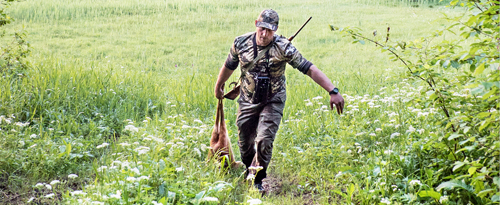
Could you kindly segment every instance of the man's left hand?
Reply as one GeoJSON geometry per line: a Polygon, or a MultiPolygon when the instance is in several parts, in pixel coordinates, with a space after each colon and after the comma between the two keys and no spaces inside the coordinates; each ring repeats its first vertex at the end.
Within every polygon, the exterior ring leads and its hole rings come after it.
{"type": "Polygon", "coordinates": [[[344,104],[344,100],[340,93],[336,93],[338,94],[331,94],[330,97],[330,106],[333,111],[334,105],[335,105],[337,112],[339,115],[343,113],[344,104]]]}

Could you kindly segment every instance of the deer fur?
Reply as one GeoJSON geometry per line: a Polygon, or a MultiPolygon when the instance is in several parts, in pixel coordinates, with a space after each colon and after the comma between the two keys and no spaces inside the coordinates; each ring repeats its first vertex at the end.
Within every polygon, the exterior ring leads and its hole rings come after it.
{"type": "Polygon", "coordinates": [[[213,131],[211,136],[210,145],[211,148],[208,155],[209,159],[215,156],[218,162],[222,162],[224,159],[224,167],[228,167],[228,161],[231,167],[232,168],[236,168],[240,167],[244,164],[239,161],[235,161],[235,158],[231,148],[231,143],[228,134],[224,118],[223,105],[222,99],[219,99],[217,109],[216,120],[213,131]]]}

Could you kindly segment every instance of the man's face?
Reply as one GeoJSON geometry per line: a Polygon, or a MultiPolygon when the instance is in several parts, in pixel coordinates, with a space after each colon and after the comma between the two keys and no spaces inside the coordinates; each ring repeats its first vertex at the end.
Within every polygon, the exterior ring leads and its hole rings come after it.
{"type": "MultiPolygon", "coordinates": [[[[275,31],[273,31],[273,30],[261,27],[256,27],[256,41],[257,45],[262,46],[267,46],[268,44],[272,42],[275,31]]],[[[256,22],[257,24],[257,21],[256,22]]]]}

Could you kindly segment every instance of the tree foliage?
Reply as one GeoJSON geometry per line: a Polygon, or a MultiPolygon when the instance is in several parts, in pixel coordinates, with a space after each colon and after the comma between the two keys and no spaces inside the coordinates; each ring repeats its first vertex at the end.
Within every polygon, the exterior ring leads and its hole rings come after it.
{"type": "Polygon", "coordinates": [[[6,29],[5,26],[14,20],[8,15],[7,9],[14,0],[0,0],[0,39],[9,39],[4,43],[0,44],[0,72],[2,75],[2,77],[15,77],[13,76],[21,77],[26,74],[25,72],[28,67],[28,63],[26,60],[26,56],[30,53],[29,47],[29,43],[26,39],[26,31],[22,30],[9,34],[6,29]]]}
{"type": "Polygon", "coordinates": [[[450,2],[450,7],[464,7],[467,11],[461,17],[444,17],[450,24],[428,36],[408,41],[391,41],[389,26],[385,35],[377,35],[376,30],[371,38],[361,34],[359,28],[339,28],[330,24],[331,29],[353,38],[354,43],[373,43],[384,52],[388,52],[393,60],[402,63],[407,71],[407,77],[417,84],[422,84],[425,88],[410,102],[411,106],[425,108],[434,107],[442,111],[442,119],[429,119],[429,124],[437,125],[436,133],[424,139],[419,139],[414,143],[421,146],[412,152],[418,152],[419,160],[426,165],[427,173],[423,175],[421,180],[434,180],[436,185],[418,193],[420,200],[429,200],[438,203],[460,204],[470,202],[474,204],[498,204],[500,200],[499,154],[500,143],[499,139],[500,81],[500,62],[499,1],[468,0],[464,1],[454,0],[450,2]]]}

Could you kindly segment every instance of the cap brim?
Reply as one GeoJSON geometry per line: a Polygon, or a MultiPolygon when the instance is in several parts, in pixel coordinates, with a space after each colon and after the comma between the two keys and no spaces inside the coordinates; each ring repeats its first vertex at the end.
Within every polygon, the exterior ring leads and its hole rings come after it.
{"type": "Polygon", "coordinates": [[[276,26],[278,25],[273,25],[269,23],[265,22],[257,21],[257,22],[256,26],[259,27],[261,27],[266,28],[271,30],[276,31],[278,27],[276,26]]]}

